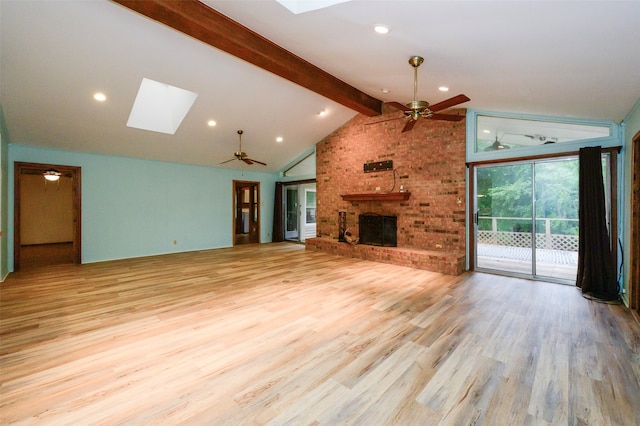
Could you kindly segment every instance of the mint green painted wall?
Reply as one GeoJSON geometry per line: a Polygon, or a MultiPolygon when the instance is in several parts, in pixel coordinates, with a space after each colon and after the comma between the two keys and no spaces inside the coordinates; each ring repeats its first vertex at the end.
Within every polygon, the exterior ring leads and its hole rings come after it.
{"type": "MultiPolygon", "coordinates": [[[[13,223],[13,163],[17,161],[78,166],[82,168],[82,263],[232,246],[233,180],[259,181],[261,190],[261,242],[270,242],[273,219],[273,208],[276,174],[198,166],[39,148],[16,144],[9,144],[10,171],[9,223],[13,223]]],[[[13,263],[13,250],[10,246],[8,260],[11,270],[13,263]]],[[[13,230],[11,226],[8,238],[13,242],[13,230]]]]}
{"type": "Polygon", "coordinates": [[[625,129],[624,142],[622,153],[624,163],[622,199],[623,204],[622,208],[623,212],[622,229],[623,255],[623,286],[624,292],[623,297],[626,305],[629,306],[628,299],[628,293],[630,285],[630,261],[631,243],[630,238],[631,216],[631,204],[630,204],[633,174],[632,163],[632,142],[633,138],[640,130],[640,97],[624,120],[625,129]]]}
{"type": "Polygon", "coordinates": [[[0,281],[4,280],[9,271],[8,254],[8,199],[8,168],[9,163],[8,158],[8,150],[9,140],[2,110],[0,106],[0,230],[2,230],[2,235],[0,238],[0,281]]]}

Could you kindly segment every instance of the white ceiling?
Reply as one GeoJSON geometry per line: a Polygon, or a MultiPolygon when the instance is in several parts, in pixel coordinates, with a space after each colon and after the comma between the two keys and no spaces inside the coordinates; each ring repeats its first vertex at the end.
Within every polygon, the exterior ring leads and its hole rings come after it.
{"type": "MultiPolygon", "coordinates": [[[[243,129],[243,149],[252,158],[269,163],[267,167],[234,161],[221,166],[277,171],[311,149],[317,142],[354,116],[356,112],[109,1],[22,1],[0,0],[1,48],[0,99],[11,142],[30,145],[214,166],[230,158],[238,146],[237,130],[243,129]],[[155,133],[125,126],[143,77],[198,93],[197,99],[175,135],[155,133]],[[102,105],[91,98],[97,90],[109,97],[102,105]],[[206,126],[209,119],[217,120],[217,127],[206,126]],[[285,139],[280,144],[274,141],[278,135],[285,139]]],[[[640,96],[640,1],[375,1],[357,0],[295,15],[274,0],[215,1],[205,0],[206,4],[360,90],[383,101],[409,102],[413,96],[413,71],[406,61],[414,54],[426,58],[419,70],[419,99],[435,103],[463,92],[472,99],[462,107],[484,110],[621,121],[640,96]],[[386,24],[392,31],[384,36],[374,33],[373,24],[386,24]],[[437,91],[442,84],[451,88],[448,94],[437,91]]]]}

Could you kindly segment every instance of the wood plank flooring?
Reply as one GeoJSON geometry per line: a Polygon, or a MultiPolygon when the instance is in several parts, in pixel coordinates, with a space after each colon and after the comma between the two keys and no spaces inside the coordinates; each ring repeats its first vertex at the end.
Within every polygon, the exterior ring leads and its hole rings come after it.
{"type": "Polygon", "coordinates": [[[326,425],[470,425],[635,425],[640,419],[640,329],[627,309],[618,305],[600,304],[583,299],[575,287],[476,273],[453,276],[306,251],[300,244],[276,243],[84,265],[60,265],[12,274],[0,287],[0,423],[5,424],[89,424],[326,425]]]}

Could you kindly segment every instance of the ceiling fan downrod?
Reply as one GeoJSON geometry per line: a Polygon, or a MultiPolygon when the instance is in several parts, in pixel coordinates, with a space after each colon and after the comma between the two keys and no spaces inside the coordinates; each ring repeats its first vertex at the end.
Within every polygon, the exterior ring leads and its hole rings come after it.
{"type": "Polygon", "coordinates": [[[418,68],[424,61],[423,57],[419,56],[412,56],[408,61],[410,65],[414,68],[414,94],[413,101],[406,105],[409,110],[405,114],[410,117],[414,120],[418,119],[427,109],[429,107],[429,103],[425,101],[418,101],[417,95],[418,91],[418,68]]]}
{"type": "Polygon", "coordinates": [[[414,68],[414,102],[418,101],[417,100],[418,82],[418,67],[424,62],[424,58],[423,58],[419,56],[412,56],[408,61],[410,65],[414,68]]]}

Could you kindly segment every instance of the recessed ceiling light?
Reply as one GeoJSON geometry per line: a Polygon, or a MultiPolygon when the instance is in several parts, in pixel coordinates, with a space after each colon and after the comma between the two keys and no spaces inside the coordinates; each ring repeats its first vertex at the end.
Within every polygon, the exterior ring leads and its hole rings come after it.
{"type": "Polygon", "coordinates": [[[376,32],[380,34],[388,34],[390,31],[389,27],[385,25],[379,24],[378,24],[374,26],[375,33],[376,32]]]}
{"type": "Polygon", "coordinates": [[[215,124],[217,124],[215,120],[210,120],[207,122],[208,126],[213,127],[217,125],[215,124]]]}
{"type": "Polygon", "coordinates": [[[98,92],[94,94],[93,97],[96,101],[102,102],[106,101],[106,95],[100,92],[98,92]]]}
{"type": "Polygon", "coordinates": [[[385,94],[391,93],[390,92],[390,90],[385,88],[381,89],[381,92],[385,94]]]}
{"type": "Polygon", "coordinates": [[[440,91],[445,92],[449,91],[449,88],[445,86],[440,86],[439,89],[440,91]]]}
{"type": "Polygon", "coordinates": [[[327,110],[325,109],[321,110],[318,114],[318,116],[322,116],[321,117],[326,115],[327,114],[327,110]]]}
{"type": "Polygon", "coordinates": [[[276,138],[276,142],[283,142],[283,137],[280,136],[276,138]]]}
{"type": "Polygon", "coordinates": [[[489,134],[490,132],[490,130],[485,130],[487,129],[483,130],[483,133],[489,134]]]}

